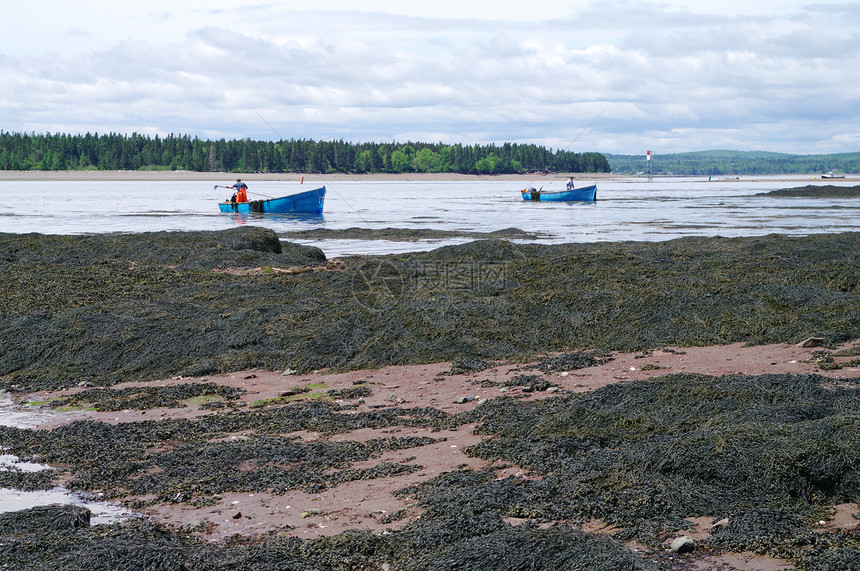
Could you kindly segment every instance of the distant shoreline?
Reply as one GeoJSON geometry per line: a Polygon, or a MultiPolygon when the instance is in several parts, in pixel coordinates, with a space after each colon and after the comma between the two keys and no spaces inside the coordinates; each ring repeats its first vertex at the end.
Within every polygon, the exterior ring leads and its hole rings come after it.
{"type": "Polygon", "coordinates": [[[226,184],[240,178],[245,181],[283,181],[298,182],[303,179],[305,183],[320,183],[350,181],[507,181],[563,181],[572,176],[576,179],[599,180],[634,178],[629,176],[603,173],[544,173],[481,175],[474,175],[455,173],[376,173],[372,174],[318,173],[237,173],[180,171],[0,171],[0,181],[30,180],[85,181],[216,181],[226,184]]]}
{"type": "MultiPolygon", "coordinates": [[[[247,181],[284,181],[297,182],[303,179],[306,184],[322,184],[347,181],[401,181],[405,182],[422,181],[507,181],[533,184],[545,181],[563,181],[572,176],[576,180],[601,181],[628,181],[645,179],[643,175],[623,175],[608,173],[540,173],[485,175],[474,175],[455,173],[401,173],[350,174],[338,173],[323,174],[313,173],[239,173],[176,171],[10,171],[0,170],[0,181],[198,181],[211,181],[227,184],[238,178],[247,181]]],[[[860,181],[860,176],[849,176],[844,179],[822,179],[820,175],[778,175],[771,177],[719,175],[712,178],[711,182],[751,181],[764,180],[778,182],[804,182],[821,180],[833,182],[860,181]]],[[[709,182],[705,176],[655,176],[654,179],[701,178],[703,182],[709,182]]]]}

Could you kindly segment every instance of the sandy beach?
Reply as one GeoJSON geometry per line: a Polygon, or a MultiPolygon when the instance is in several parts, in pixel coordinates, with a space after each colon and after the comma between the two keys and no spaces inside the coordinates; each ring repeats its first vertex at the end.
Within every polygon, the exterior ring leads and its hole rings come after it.
{"type": "MultiPolygon", "coordinates": [[[[342,390],[363,382],[373,393],[361,400],[355,412],[402,408],[435,408],[447,414],[467,411],[503,396],[535,401],[568,393],[585,393],[615,383],[642,381],[674,373],[713,375],[814,374],[832,378],[834,382],[860,374],[858,367],[822,371],[813,357],[817,348],[801,344],[753,346],[734,344],[722,346],[659,349],[649,352],[612,354],[611,360],[593,367],[552,373],[553,390],[526,393],[520,388],[505,389],[505,383],[528,368],[528,363],[500,363],[487,370],[463,374],[450,374],[451,362],[332,373],[321,370],[309,375],[286,375],[281,371],[249,370],[202,378],[175,378],[145,383],[123,383],[113,388],[126,389],[212,381],[245,390],[240,406],[277,398],[290,388],[313,384],[329,390],[342,390]]],[[[477,432],[475,424],[467,424],[443,433],[419,427],[396,429],[397,437],[435,438],[437,442],[404,450],[393,450],[365,464],[369,466],[382,461],[400,464],[413,461],[424,467],[421,471],[383,478],[351,481],[318,493],[292,489],[278,496],[270,493],[223,493],[216,505],[198,508],[170,501],[149,506],[144,515],[166,525],[205,530],[206,539],[221,543],[238,534],[251,538],[270,533],[301,538],[331,537],[353,529],[387,534],[419,519],[424,512],[412,497],[396,492],[456,470],[494,470],[497,479],[538,477],[515,465],[488,462],[466,454],[466,449],[490,438],[477,432]]],[[[183,407],[99,412],[92,410],[57,412],[38,428],[53,429],[82,419],[117,424],[154,420],[198,418],[216,413],[192,402],[183,407]]],[[[726,553],[716,556],[702,554],[694,559],[704,568],[770,571],[794,568],[790,561],[742,553],[726,553]]],[[[305,431],[293,435],[300,443],[348,442],[364,443],[389,436],[393,430],[365,428],[334,435],[305,431]]],[[[820,531],[856,532],[858,524],[851,514],[860,510],[858,504],[835,505],[833,518],[820,524],[820,531]]],[[[689,518],[695,527],[686,534],[699,541],[707,540],[714,517],[689,518]]],[[[85,389],[70,390],[32,393],[25,400],[40,402],[70,395],[85,389]]],[[[610,536],[618,531],[596,519],[583,524],[583,530],[610,536]]],[[[527,525],[528,519],[508,518],[510,526],[527,525]]],[[[646,548],[629,542],[630,550],[648,553],[646,548]]],[[[248,438],[247,433],[227,435],[226,440],[248,438]]],[[[860,344],[859,340],[839,348],[847,350],[860,344]]]]}

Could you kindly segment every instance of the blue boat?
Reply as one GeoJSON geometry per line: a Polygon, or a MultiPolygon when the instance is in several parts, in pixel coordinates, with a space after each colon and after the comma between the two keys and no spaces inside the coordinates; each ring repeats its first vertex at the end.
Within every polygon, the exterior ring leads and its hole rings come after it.
{"type": "Polygon", "coordinates": [[[521,191],[523,200],[528,201],[550,201],[554,202],[567,201],[581,201],[592,202],[596,201],[597,193],[597,184],[569,190],[557,191],[545,191],[529,188],[521,191]]]}
{"type": "Polygon", "coordinates": [[[282,197],[259,200],[252,200],[244,203],[227,201],[219,203],[220,212],[229,213],[292,214],[309,214],[322,215],[326,189],[323,187],[282,197]]]}

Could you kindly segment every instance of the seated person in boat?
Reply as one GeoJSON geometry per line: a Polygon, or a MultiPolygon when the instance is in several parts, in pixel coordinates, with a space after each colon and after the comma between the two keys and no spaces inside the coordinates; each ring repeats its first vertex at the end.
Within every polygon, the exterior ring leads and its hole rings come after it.
{"type": "Polygon", "coordinates": [[[570,177],[567,183],[566,188],[568,190],[573,190],[574,188],[574,182],[572,177],[570,177]]]}
{"type": "Polygon", "coordinates": [[[236,183],[229,187],[237,190],[231,198],[231,202],[239,202],[241,203],[248,202],[247,191],[247,185],[239,179],[236,179],[236,183]]]}

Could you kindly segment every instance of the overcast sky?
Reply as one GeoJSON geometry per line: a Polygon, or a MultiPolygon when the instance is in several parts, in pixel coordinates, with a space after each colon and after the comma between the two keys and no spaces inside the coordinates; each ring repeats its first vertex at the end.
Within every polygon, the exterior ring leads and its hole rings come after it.
{"type": "Polygon", "coordinates": [[[0,38],[0,129],[8,132],[185,134],[205,139],[342,139],[355,142],[534,143],[558,149],[630,154],[679,152],[711,149],[760,150],[804,154],[860,151],[860,2],[742,0],[711,2],[680,0],[540,0],[512,1],[436,0],[424,2],[373,0],[257,1],[189,0],[122,2],[52,0],[2,1],[3,34],[0,38]]]}

